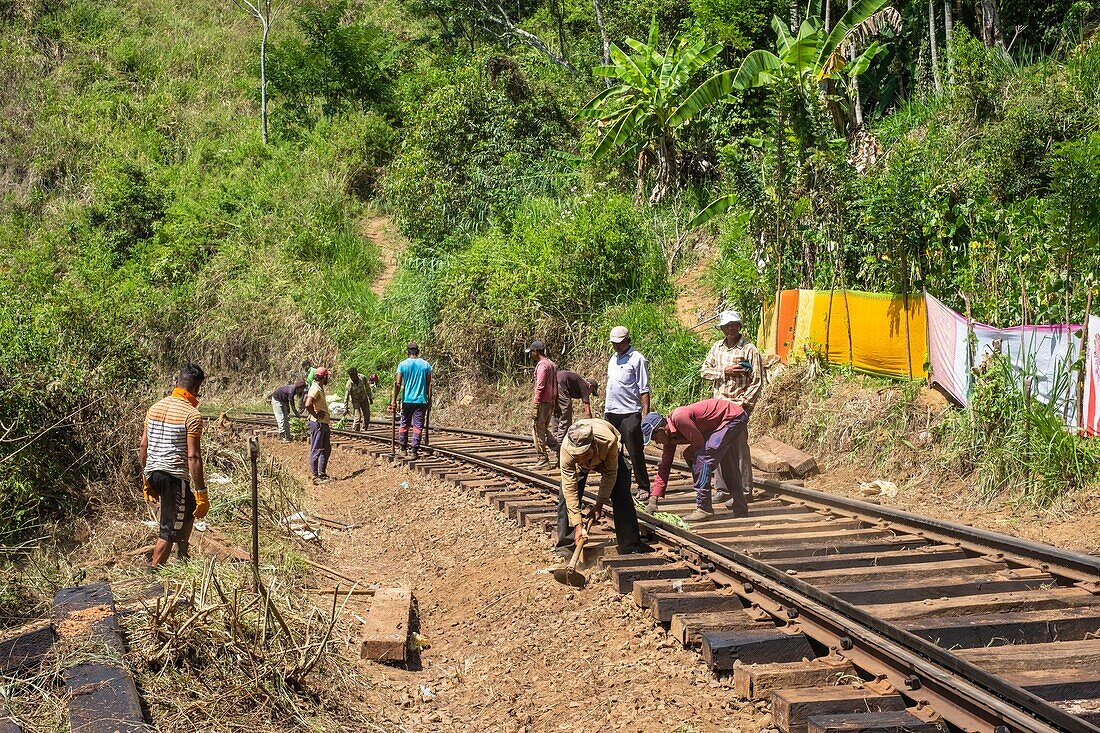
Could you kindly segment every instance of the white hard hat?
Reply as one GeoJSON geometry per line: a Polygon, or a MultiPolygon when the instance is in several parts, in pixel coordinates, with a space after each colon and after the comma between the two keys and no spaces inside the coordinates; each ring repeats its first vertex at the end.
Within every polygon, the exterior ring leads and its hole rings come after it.
{"type": "Polygon", "coordinates": [[[740,312],[733,310],[722,311],[718,319],[719,326],[724,326],[733,323],[743,323],[740,312]]]}

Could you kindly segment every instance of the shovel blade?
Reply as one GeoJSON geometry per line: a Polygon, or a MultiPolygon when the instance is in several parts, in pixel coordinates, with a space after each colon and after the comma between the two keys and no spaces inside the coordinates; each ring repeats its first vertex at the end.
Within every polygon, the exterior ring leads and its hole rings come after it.
{"type": "Polygon", "coordinates": [[[552,574],[557,582],[576,588],[585,588],[587,580],[585,575],[573,568],[565,567],[552,569],[552,574]]]}

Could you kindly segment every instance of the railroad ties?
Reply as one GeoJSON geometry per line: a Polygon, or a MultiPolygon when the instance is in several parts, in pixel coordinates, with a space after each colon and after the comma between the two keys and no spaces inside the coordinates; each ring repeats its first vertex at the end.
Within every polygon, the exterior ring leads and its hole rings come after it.
{"type": "MultiPolygon", "coordinates": [[[[1100,578],[1090,570],[1093,559],[1081,555],[1079,564],[1033,546],[1004,552],[977,535],[960,539],[917,527],[903,516],[884,518],[882,507],[872,514],[804,489],[785,493],[782,485],[767,480],[745,519],[721,513],[682,532],[640,513],[657,553],[618,557],[606,529],[594,533],[594,562],[620,593],[628,594],[685,647],[696,648],[715,674],[725,676],[742,699],[770,701],[774,723],[783,733],[927,732],[952,728],[993,733],[1009,731],[1097,730],[1100,717],[1100,578]],[[837,608],[851,616],[839,623],[837,608]],[[925,655],[910,652],[922,643],[925,655]]],[[[472,491],[522,525],[554,532],[557,514],[556,473],[520,468],[535,457],[523,438],[437,429],[414,469],[472,491]]],[[[359,434],[339,432],[333,442],[353,452],[384,458],[390,457],[388,428],[359,434]]],[[[688,474],[675,473],[661,511],[684,515],[695,507],[688,474]]]]}

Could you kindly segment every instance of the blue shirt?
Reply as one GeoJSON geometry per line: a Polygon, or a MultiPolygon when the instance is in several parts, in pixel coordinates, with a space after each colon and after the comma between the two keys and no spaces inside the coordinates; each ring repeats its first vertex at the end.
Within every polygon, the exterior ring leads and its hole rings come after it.
{"type": "Polygon", "coordinates": [[[420,358],[407,358],[398,365],[397,372],[401,377],[403,392],[402,403],[411,405],[416,404],[428,404],[427,387],[428,375],[432,372],[432,367],[427,361],[420,358]]]}
{"type": "Polygon", "coordinates": [[[606,414],[630,414],[642,412],[641,395],[650,393],[647,360],[631,347],[622,355],[616,353],[611,356],[608,367],[604,409],[606,414]]]}

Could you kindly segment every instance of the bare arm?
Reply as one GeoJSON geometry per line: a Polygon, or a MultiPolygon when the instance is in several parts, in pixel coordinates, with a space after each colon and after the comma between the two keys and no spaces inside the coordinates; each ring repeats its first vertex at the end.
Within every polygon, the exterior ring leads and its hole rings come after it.
{"type": "Polygon", "coordinates": [[[201,446],[201,434],[188,434],[187,439],[187,459],[192,488],[196,491],[206,491],[206,486],[204,472],[203,456],[201,446]]]}
{"type": "Polygon", "coordinates": [[[143,471],[145,468],[147,463],[148,443],[148,425],[143,423],[143,430],[139,448],[139,462],[143,471]]]}

